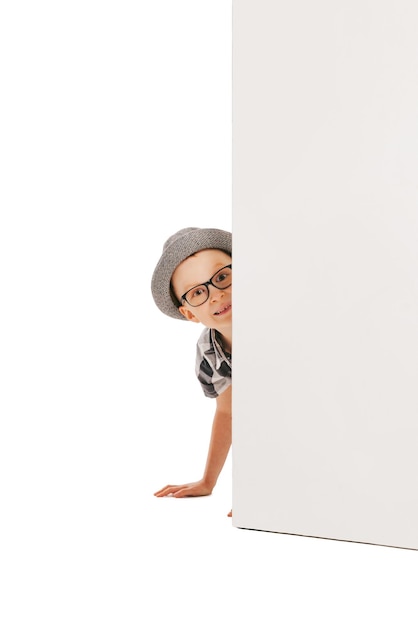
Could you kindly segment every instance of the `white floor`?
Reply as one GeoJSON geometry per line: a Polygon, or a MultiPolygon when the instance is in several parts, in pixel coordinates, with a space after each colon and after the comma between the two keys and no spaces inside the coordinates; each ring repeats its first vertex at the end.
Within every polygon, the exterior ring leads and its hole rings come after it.
{"type": "Polygon", "coordinates": [[[416,586],[418,581],[418,553],[409,551],[358,544],[236,529],[225,516],[229,505],[229,481],[227,477],[211,497],[184,501],[169,499],[149,502],[148,533],[142,538],[149,551],[145,569],[147,578],[144,609],[153,606],[153,615],[146,623],[155,624],[171,623],[178,624],[284,624],[289,626],[307,624],[330,625],[417,624],[416,586]]]}
{"type": "Polygon", "coordinates": [[[1,549],[2,602],[0,608],[0,620],[3,625],[82,626],[161,626],[167,624],[189,626],[256,624],[269,625],[367,626],[381,624],[416,626],[418,619],[416,596],[418,577],[418,554],[414,551],[237,529],[226,516],[231,502],[230,468],[229,463],[212,497],[182,500],[155,498],[151,493],[163,484],[152,467],[152,456],[159,467],[157,474],[172,476],[177,473],[167,448],[161,445],[161,457],[155,442],[161,434],[156,425],[149,431],[148,446],[154,445],[143,464],[140,458],[146,446],[136,438],[129,442],[117,435],[112,439],[87,435],[84,443],[73,441],[58,454],[36,442],[43,455],[26,456],[21,475],[16,463],[12,494],[3,487],[1,549]]]}

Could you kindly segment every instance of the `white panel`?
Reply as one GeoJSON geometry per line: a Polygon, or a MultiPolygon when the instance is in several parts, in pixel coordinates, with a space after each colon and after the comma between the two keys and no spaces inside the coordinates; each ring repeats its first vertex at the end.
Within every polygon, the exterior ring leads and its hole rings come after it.
{"type": "Polygon", "coordinates": [[[233,10],[233,201],[234,272],[233,524],[241,527],[418,549],[418,12],[416,1],[347,0],[278,2],[273,0],[235,0],[233,10]]]}

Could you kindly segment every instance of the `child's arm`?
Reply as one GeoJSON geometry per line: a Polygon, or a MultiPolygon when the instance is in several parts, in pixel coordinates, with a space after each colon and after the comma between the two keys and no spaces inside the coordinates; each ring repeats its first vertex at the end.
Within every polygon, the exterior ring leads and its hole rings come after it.
{"type": "Polygon", "coordinates": [[[154,494],[155,496],[159,497],[171,495],[178,498],[190,496],[203,496],[211,494],[226,460],[231,445],[232,433],[232,412],[231,408],[232,384],[216,399],[216,410],[213,422],[212,430],[206,465],[202,479],[196,482],[180,485],[168,485],[154,494]]]}

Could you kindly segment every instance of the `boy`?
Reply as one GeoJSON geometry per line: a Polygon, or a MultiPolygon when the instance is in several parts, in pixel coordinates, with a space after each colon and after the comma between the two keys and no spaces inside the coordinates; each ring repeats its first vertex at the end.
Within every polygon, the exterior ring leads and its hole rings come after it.
{"type": "Polygon", "coordinates": [[[178,498],[190,496],[205,496],[211,494],[226,460],[231,445],[232,339],[232,236],[230,232],[217,229],[185,228],[175,233],[164,244],[163,253],[153,273],[151,288],[155,302],[162,312],[176,319],[191,321],[205,325],[197,344],[196,374],[206,396],[216,399],[216,409],[213,421],[210,443],[203,477],[199,481],[180,485],[168,485],[154,494],[158,497],[173,496],[178,498]]]}

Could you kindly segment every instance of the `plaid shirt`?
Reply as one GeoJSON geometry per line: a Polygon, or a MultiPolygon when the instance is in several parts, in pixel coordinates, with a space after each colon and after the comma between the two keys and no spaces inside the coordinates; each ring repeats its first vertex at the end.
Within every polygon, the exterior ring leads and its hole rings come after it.
{"type": "Polygon", "coordinates": [[[221,340],[218,331],[209,328],[205,328],[200,337],[197,344],[196,369],[196,374],[206,396],[211,398],[215,398],[228,388],[232,381],[232,356],[222,348],[221,340]]]}

